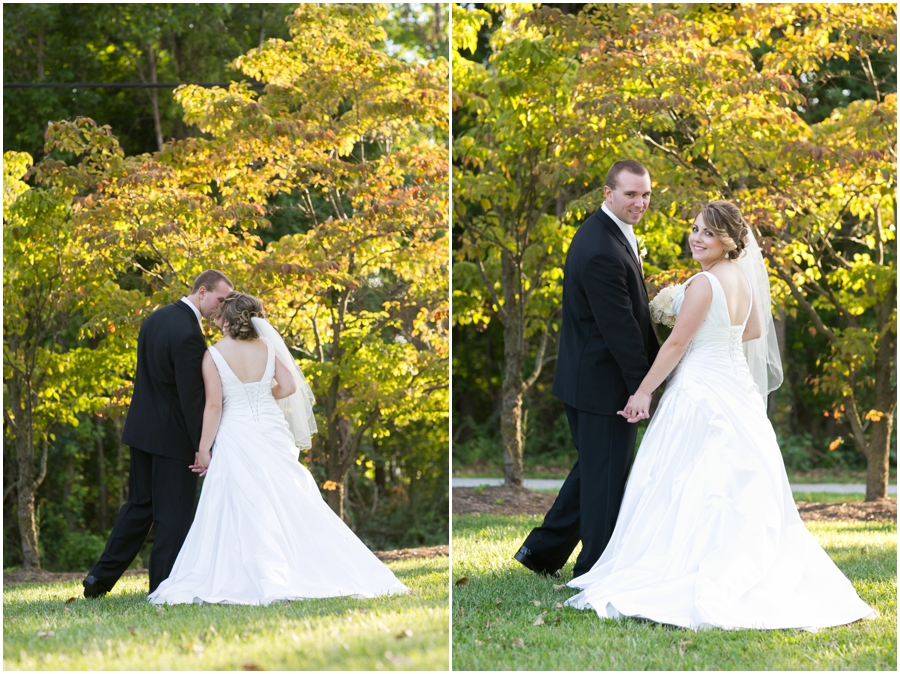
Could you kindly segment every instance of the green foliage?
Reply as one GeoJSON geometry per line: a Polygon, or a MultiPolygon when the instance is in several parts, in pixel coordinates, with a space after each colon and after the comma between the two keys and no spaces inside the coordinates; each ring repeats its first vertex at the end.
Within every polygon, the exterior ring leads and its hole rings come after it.
{"type": "Polygon", "coordinates": [[[61,537],[53,539],[54,550],[53,554],[47,555],[45,550],[41,552],[47,557],[47,568],[52,570],[77,571],[88,569],[98,560],[105,547],[109,532],[98,534],[82,531],[65,532],[61,537]]]}
{"type": "Polygon", "coordinates": [[[607,670],[696,670],[871,669],[896,670],[896,522],[809,522],[809,529],[865,600],[879,612],[878,619],[809,633],[798,630],[705,630],[696,632],[635,619],[603,621],[592,611],[577,611],[560,604],[576,592],[568,587],[553,588],[571,579],[571,562],[563,569],[560,581],[530,573],[511,558],[529,530],[540,523],[540,516],[461,515],[453,518],[454,581],[464,576],[470,579],[464,587],[455,587],[452,597],[454,669],[607,670]],[[539,616],[544,623],[534,625],[539,616]]]}
{"type": "Polygon", "coordinates": [[[149,663],[159,669],[222,670],[258,669],[311,670],[372,670],[379,669],[446,670],[449,664],[447,557],[389,562],[388,566],[413,592],[407,595],[363,600],[344,598],[282,602],[266,606],[207,605],[155,606],[146,602],[147,575],[124,576],[112,593],[100,600],[82,600],[79,580],[4,587],[4,669],[147,669],[149,663]],[[67,605],[69,597],[79,597],[67,605]]]}

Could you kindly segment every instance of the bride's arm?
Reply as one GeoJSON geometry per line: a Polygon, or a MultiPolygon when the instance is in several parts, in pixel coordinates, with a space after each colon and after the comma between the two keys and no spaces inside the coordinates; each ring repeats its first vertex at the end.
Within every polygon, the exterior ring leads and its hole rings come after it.
{"type": "Polygon", "coordinates": [[[285,365],[277,358],[275,358],[275,369],[274,376],[275,382],[272,387],[272,394],[275,399],[283,399],[293,394],[296,390],[297,386],[293,376],[285,365]]]}
{"type": "Polygon", "coordinates": [[[221,420],[222,406],[222,386],[218,370],[208,349],[202,360],[202,370],[205,392],[205,404],[199,449],[192,470],[203,476],[208,468],[211,458],[211,449],[221,420]]]}
{"type": "Polygon", "coordinates": [[[629,400],[624,410],[617,413],[627,418],[629,422],[634,423],[644,418],[649,418],[649,411],[652,394],[662,383],[682,358],[689,344],[701,325],[709,309],[712,297],[712,288],[709,279],[701,275],[694,279],[685,290],[685,296],[674,327],[671,334],[661,347],[650,369],[635,393],[629,400]]]}

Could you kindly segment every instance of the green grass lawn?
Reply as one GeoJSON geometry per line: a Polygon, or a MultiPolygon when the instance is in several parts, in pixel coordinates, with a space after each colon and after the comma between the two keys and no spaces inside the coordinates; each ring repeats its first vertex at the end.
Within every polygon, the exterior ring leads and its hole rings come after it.
{"type": "Polygon", "coordinates": [[[253,669],[312,670],[333,669],[356,670],[447,670],[449,660],[448,599],[448,561],[446,557],[389,562],[388,567],[413,591],[408,595],[365,600],[336,599],[282,602],[263,607],[224,605],[153,606],[146,601],[146,576],[124,577],[108,597],[89,601],[82,598],[80,581],[20,585],[3,588],[4,669],[95,670],[200,670],[253,669]],[[67,604],[69,597],[79,598],[67,604]]]}
{"type": "Polygon", "coordinates": [[[510,558],[529,530],[540,523],[543,516],[456,515],[453,519],[453,579],[470,578],[467,584],[453,589],[453,662],[455,670],[785,670],[896,670],[897,600],[896,570],[897,566],[896,522],[811,522],[806,525],[854,585],[862,598],[879,612],[878,619],[835,628],[821,629],[816,635],[798,630],[762,631],[692,631],[635,619],[615,621],[601,619],[592,611],[578,611],[561,605],[577,591],[566,587],[555,591],[554,586],[570,580],[574,554],[558,581],[529,572],[510,558]]]}

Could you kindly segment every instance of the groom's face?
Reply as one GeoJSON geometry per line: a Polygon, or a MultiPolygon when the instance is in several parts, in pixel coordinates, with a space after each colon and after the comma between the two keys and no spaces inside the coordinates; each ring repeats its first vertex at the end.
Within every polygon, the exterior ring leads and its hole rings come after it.
{"type": "Polygon", "coordinates": [[[212,291],[202,287],[199,292],[199,309],[202,317],[209,319],[213,311],[217,308],[232,289],[225,281],[221,281],[212,291]]]}
{"type": "Polygon", "coordinates": [[[616,178],[616,186],[614,190],[605,185],[604,189],[607,208],[618,218],[626,223],[633,225],[638,223],[649,205],[651,193],[651,181],[648,173],[639,176],[629,171],[621,171],[616,178]]]}

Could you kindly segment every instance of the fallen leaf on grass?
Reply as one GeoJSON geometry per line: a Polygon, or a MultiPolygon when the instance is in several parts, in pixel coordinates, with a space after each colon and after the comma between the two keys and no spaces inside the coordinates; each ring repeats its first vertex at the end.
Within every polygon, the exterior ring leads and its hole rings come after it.
{"type": "Polygon", "coordinates": [[[561,621],[561,617],[557,616],[554,621],[556,623],[560,623],[561,621]]]}
{"type": "Polygon", "coordinates": [[[464,576],[458,579],[455,584],[458,587],[464,587],[468,584],[470,580],[469,578],[464,576]]]}
{"type": "Polygon", "coordinates": [[[406,629],[396,635],[396,638],[401,639],[399,638],[412,637],[413,635],[413,631],[409,629],[406,629]]]}
{"type": "Polygon", "coordinates": [[[563,604],[557,602],[555,606],[557,607],[555,608],[561,609],[563,608],[563,604]]]}
{"type": "Polygon", "coordinates": [[[553,588],[555,591],[559,591],[567,587],[566,586],[565,584],[555,584],[554,583],[553,588]]]}
{"type": "Polygon", "coordinates": [[[53,637],[56,633],[54,631],[40,631],[36,634],[40,637],[43,638],[53,637]]]}
{"type": "Polygon", "coordinates": [[[542,616],[538,616],[536,620],[532,623],[534,627],[535,626],[540,626],[544,624],[544,621],[542,616]]]}
{"type": "Polygon", "coordinates": [[[131,625],[127,626],[127,629],[131,635],[135,635],[135,633],[136,631],[134,626],[129,626],[131,625]]]}
{"type": "Polygon", "coordinates": [[[538,600],[532,600],[532,603],[536,606],[540,606],[541,604],[542,603],[538,600]]]}
{"type": "Polygon", "coordinates": [[[521,648],[525,646],[524,641],[522,638],[513,638],[511,642],[512,647],[519,647],[521,648]]]}
{"type": "Polygon", "coordinates": [[[64,607],[63,612],[64,615],[67,615],[71,613],[70,609],[68,607],[64,607]]]}
{"type": "Polygon", "coordinates": [[[242,666],[242,670],[247,671],[264,671],[263,667],[257,664],[253,663],[244,663],[242,666]]]}
{"type": "Polygon", "coordinates": [[[502,599],[498,598],[495,599],[495,604],[496,606],[500,606],[503,602],[502,603],[502,599]]]}
{"type": "Polygon", "coordinates": [[[74,596],[69,598],[65,601],[65,604],[69,604],[74,602],[77,601],[77,597],[74,596]]]}
{"type": "Polygon", "coordinates": [[[463,606],[460,605],[458,609],[458,613],[459,615],[463,615],[464,611],[463,606]]]}

